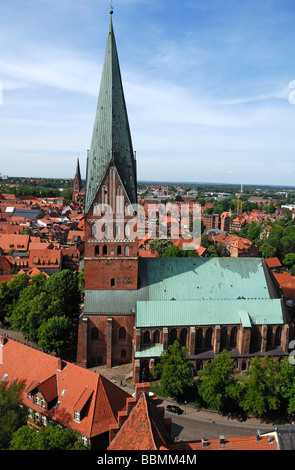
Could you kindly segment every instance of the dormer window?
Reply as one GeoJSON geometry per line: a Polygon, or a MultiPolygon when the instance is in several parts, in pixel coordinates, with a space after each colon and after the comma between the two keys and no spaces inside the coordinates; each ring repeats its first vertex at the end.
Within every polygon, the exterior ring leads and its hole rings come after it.
{"type": "Polygon", "coordinates": [[[76,410],[74,410],[74,419],[76,422],[80,422],[80,412],[76,410]]]}

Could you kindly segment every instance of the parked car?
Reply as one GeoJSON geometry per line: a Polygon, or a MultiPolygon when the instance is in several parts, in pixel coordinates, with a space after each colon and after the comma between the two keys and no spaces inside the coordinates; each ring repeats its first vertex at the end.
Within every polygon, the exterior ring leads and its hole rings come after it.
{"type": "Polygon", "coordinates": [[[183,410],[179,407],[175,405],[167,405],[166,407],[166,411],[176,414],[180,415],[181,414],[183,413],[183,410]]]}

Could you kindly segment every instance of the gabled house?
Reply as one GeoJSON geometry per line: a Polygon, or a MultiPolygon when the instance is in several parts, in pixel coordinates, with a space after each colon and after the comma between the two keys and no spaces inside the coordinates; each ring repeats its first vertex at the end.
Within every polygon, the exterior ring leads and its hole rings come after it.
{"type": "Polygon", "coordinates": [[[29,241],[30,239],[29,235],[22,235],[2,234],[0,237],[0,246],[3,250],[5,254],[8,254],[12,252],[23,252],[23,253],[28,251],[29,241]]]}
{"type": "Polygon", "coordinates": [[[110,427],[110,444],[107,451],[133,450],[158,451],[161,447],[173,444],[173,440],[170,434],[171,430],[171,418],[164,418],[164,407],[157,407],[155,403],[157,400],[157,396],[149,397],[149,383],[136,384],[135,398],[133,398],[132,409],[129,413],[126,413],[120,427],[110,427]]]}
{"type": "Polygon", "coordinates": [[[101,375],[30,347],[4,336],[0,336],[0,380],[10,383],[16,381],[23,384],[22,402],[28,409],[28,420],[38,427],[45,426],[52,424],[79,431],[84,444],[90,445],[92,449],[105,449],[109,443],[109,426],[116,427],[119,412],[124,411],[126,406],[126,399],[131,396],[122,389],[111,382],[101,375]]]}

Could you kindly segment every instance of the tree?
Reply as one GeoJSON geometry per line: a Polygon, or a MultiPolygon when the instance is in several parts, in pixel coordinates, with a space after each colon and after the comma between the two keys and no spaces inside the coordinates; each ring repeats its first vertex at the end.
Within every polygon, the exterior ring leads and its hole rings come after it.
{"type": "Polygon", "coordinates": [[[250,241],[254,242],[258,239],[260,239],[260,235],[262,231],[262,229],[261,225],[257,225],[255,222],[251,222],[248,227],[248,232],[247,237],[250,241]]]}
{"type": "Polygon", "coordinates": [[[295,413],[295,369],[294,364],[290,364],[289,357],[280,362],[278,372],[278,381],[282,398],[287,401],[287,413],[291,414],[295,413]]]}
{"type": "Polygon", "coordinates": [[[5,319],[7,315],[9,312],[9,308],[11,300],[11,295],[7,282],[3,281],[0,284],[0,322],[4,324],[5,323],[5,319]]]}
{"type": "Polygon", "coordinates": [[[82,268],[82,269],[78,275],[78,280],[79,288],[81,295],[82,298],[84,298],[85,292],[85,275],[84,268],[82,268]]]}
{"type": "Polygon", "coordinates": [[[197,251],[195,250],[182,250],[179,248],[175,246],[173,246],[165,250],[165,252],[160,256],[163,257],[199,257],[199,255],[197,251]]]}
{"type": "Polygon", "coordinates": [[[78,431],[69,429],[63,429],[57,426],[53,426],[41,427],[39,430],[34,427],[27,425],[20,428],[13,436],[10,446],[10,450],[88,450],[88,449],[79,438],[80,434],[78,431]]]}
{"type": "Polygon", "coordinates": [[[53,297],[46,292],[41,292],[40,294],[30,301],[26,324],[27,324],[27,333],[31,341],[37,342],[39,334],[39,329],[42,324],[51,318],[55,316],[60,316],[64,315],[62,302],[53,298],[53,297]]]}
{"type": "Polygon", "coordinates": [[[161,256],[168,248],[173,247],[173,242],[172,244],[171,240],[165,239],[156,239],[151,241],[150,241],[149,245],[152,252],[157,252],[158,256],[161,256]]]}
{"type": "Polygon", "coordinates": [[[160,362],[154,368],[154,377],[161,377],[161,384],[165,393],[177,399],[184,399],[187,394],[191,392],[194,386],[194,381],[192,373],[192,364],[187,358],[188,348],[180,345],[178,341],[174,341],[174,343],[169,346],[167,350],[163,351],[160,357],[160,362]]]}
{"type": "Polygon", "coordinates": [[[42,290],[42,285],[41,287],[37,281],[30,286],[23,289],[15,303],[12,305],[12,309],[10,317],[10,322],[12,329],[17,331],[21,331],[25,334],[29,334],[28,317],[31,308],[31,304],[39,295],[42,290]]]}
{"type": "Polygon", "coordinates": [[[58,356],[63,356],[67,354],[70,350],[75,348],[76,336],[76,329],[72,322],[68,317],[64,316],[54,316],[47,321],[42,323],[39,329],[38,336],[38,346],[50,352],[55,351],[58,356]]]}
{"type": "Polygon", "coordinates": [[[45,290],[50,294],[56,299],[61,301],[63,305],[64,313],[71,317],[79,311],[79,307],[81,300],[79,289],[78,279],[77,274],[67,269],[66,269],[52,275],[46,282],[45,290]]]}
{"type": "Polygon", "coordinates": [[[3,380],[0,384],[0,450],[4,450],[8,449],[12,436],[17,429],[25,424],[27,419],[27,409],[21,405],[21,396],[24,386],[23,384],[19,384],[15,382],[9,384],[3,380]]]}
{"type": "Polygon", "coordinates": [[[287,266],[293,266],[295,263],[295,253],[288,253],[283,260],[283,264],[287,266]]]}
{"type": "Polygon", "coordinates": [[[261,358],[257,357],[252,360],[248,371],[249,379],[241,405],[244,411],[258,416],[262,416],[270,412],[278,409],[280,405],[280,399],[277,386],[278,384],[278,363],[274,362],[273,358],[269,357],[261,358]]]}
{"type": "Polygon", "coordinates": [[[260,245],[259,250],[260,252],[264,258],[271,258],[275,256],[277,251],[275,247],[273,247],[270,243],[266,242],[264,242],[260,245]]]}
{"type": "Polygon", "coordinates": [[[202,379],[198,387],[198,393],[202,399],[207,405],[210,408],[220,411],[237,407],[241,392],[241,386],[235,379],[233,374],[235,367],[234,362],[231,358],[229,353],[227,350],[223,350],[221,354],[213,359],[210,363],[205,365],[203,370],[199,374],[202,379]]]}

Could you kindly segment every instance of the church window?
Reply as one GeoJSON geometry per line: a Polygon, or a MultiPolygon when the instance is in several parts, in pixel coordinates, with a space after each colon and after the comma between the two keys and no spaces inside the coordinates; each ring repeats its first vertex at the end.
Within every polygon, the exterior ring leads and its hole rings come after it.
{"type": "Polygon", "coordinates": [[[103,255],[107,255],[107,247],[105,244],[103,247],[103,255]]]}
{"type": "Polygon", "coordinates": [[[117,250],[117,254],[118,256],[122,255],[122,249],[121,245],[118,245],[117,250]]]}
{"type": "Polygon", "coordinates": [[[107,237],[108,233],[108,226],[105,224],[103,224],[101,229],[102,231],[102,235],[103,233],[104,237],[107,237]]]}
{"type": "Polygon", "coordinates": [[[153,343],[156,344],[160,343],[160,334],[159,330],[156,330],[153,334],[153,343]]]}
{"type": "Polygon", "coordinates": [[[187,336],[187,331],[186,329],[182,329],[180,333],[180,345],[182,346],[186,346],[187,336]]]}
{"type": "Polygon", "coordinates": [[[143,337],[143,344],[150,344],[150,333],[148,330],[144,332],[143,337]]]}
{"type": "Polygon", "coordinates": [[[119,330],[119,340],[125,340],[126,338],[126,329],[123,327],[122,326],[119,330]]]}
{"type": "Polygon", "coordinates": [[[202,328],[198,328],[196,332],[195,348],[196,350],[201,349],[202,349],[203,345],[203,332],[202,328]]]}
{"type": "Polygon", "coordinates": [[[221,349],[226,348],[227,344],[227,327],[223,327],[221,328],[220,341],[220,347],[221,349]]]}
{"type": "Polygon", "coordinates": [[[93,224],[91,228],[91,235],[95,238],[97,238],[97,228],[96,224],[93,224]]]}
{"type": "Polygon", "coordinates": [[[125,230],[125,236],[128,237],[130,236],[130,228],[129,223],[126,223],[125,230]]]}
{"type": "Polygon", "coordinates": [[[95,248],[95,256],[98,256],[99,254],[99,245],[96,245],[95,248]]]}
{"type": "Polygon", "coordinates": [[[205,347],[208,349],[212,349],[212,328],[210,328],[206,331],[205,340],[205,347]]]}
{"type": "Polygon", "coordinates": [[[231,348],[235,348],[236,347],[237,337],[237,327],[233,327],[230,334],[230,346],[231,348]]]}
{"type": "Polygon", "coordinates": [[[255,325],[253,325],[251,330],[250,349],[250,353],[256,352],[260,350],[261,348],[261,334],[259,328],[255,325]]]}
{"type": "Polygon", "coordinates": [[[116,211],[118,215],[124,215],[124,198],[123,191],[122,187],[118,187],[116,191],[116,211]]]}
{"type": "Polygon", "coordinates": [[[275,337],[275,344],[274,342],[275,347],[280,346],[281,344],[281,339],[282,327],[280,326],[278,326],[276,330],[275,337]]]}
{"type": "Polygon", "coordinates": [[[129,246],[126,246],[125,249],[125,256],[129,256],[129,246]]]}
{"type": "Polygon", "coordinates": [[[273,333],[272,326],[268,326],[267,331],[267,346],[269,349],[272,345],[272,343],[273,333]]]}
{"type": "Polygon", "coordinates": [[[93,327],[91,330],[91,340],[93,341],[97,341],[98,339],[99,332],[97,327],[93,327]]]}
{"type": "Polygon", "coordinates": [[[169,345],[173,344],[176,339],[177,341],[177,330],[173,328],[169,332],[169,345]]]}
{"type": "Polygon", "coordinates": [[[111,287],[115,287],[115,280],[113,277],[111,280],[111,287]]]}
{"type": "Polygon", "coordinates": [[[115,224],[115,228],[114,232],[115,232],[114,234],[115,238],[119,237],[120,232],[120,228],[118,224],[115,224]]]}

